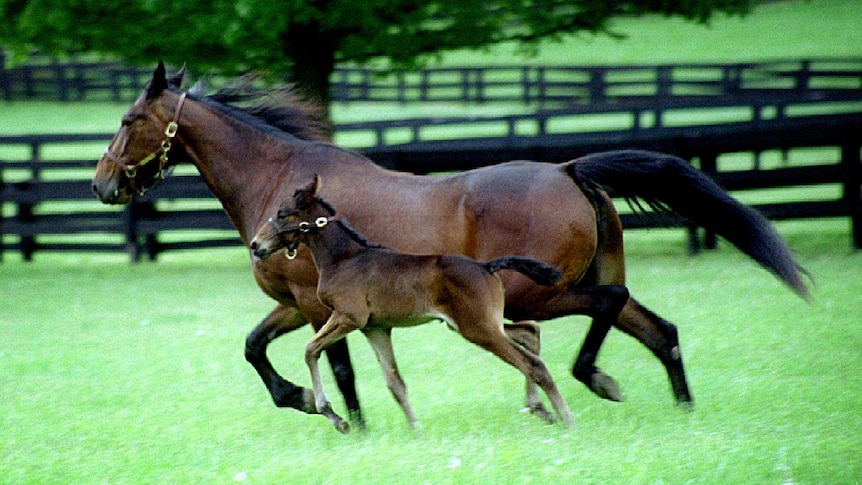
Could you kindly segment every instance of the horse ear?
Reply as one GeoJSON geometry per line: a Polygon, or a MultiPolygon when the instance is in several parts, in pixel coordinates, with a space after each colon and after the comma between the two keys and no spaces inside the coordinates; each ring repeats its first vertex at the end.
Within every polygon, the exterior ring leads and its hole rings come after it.
{"type": "Polygon", "coordinates": [[[157,96],[169,86],[166,77],[166,72],[164,63],[160,60],[151,80],[147,88],[147,98],[153,98],[157,96]]]}
{"type": "Polygon", "coordinates": [[[186,72],[186,63],[184,63],[180,70],[168,79],[168,85],[176,88],[180,88],[182,84],[184,76],[186,72]]]}

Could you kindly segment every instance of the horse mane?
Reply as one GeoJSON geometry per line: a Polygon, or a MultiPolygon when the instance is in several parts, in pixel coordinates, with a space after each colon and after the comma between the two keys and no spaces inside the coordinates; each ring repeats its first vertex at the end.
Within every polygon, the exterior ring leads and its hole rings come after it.
{"type": "Polygon", "coordinates": [[[206,81],[199,81],[188,91],[191,96],[216,108],[228,115],[268,132],[276,131],[286,133],[303,140],[317,142],[331,142],[333,130],[325,108],[307,100],[298,93],[293,85],[273,87],[261,87],[260,75],[248,74],[234,80],[210,95],[205,95],[207,85],[206,81]]]}

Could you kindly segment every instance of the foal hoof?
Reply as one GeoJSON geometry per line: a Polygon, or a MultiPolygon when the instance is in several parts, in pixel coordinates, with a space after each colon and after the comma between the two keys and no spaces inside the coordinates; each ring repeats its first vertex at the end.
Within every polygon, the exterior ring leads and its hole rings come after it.
{"type": "Polygon", "coordinates": [[[336,430],[343,434],[348,434],[350,431],[350,426],[348,422],[343,420],[341,420],[334,423],[336,430]]]}
{"type": "Polygon", "coordinates": [[[537,404],[528,406],[522,410],[525,412],[529,412],[532,416],[533,415],[537,416],[544,421],[550,424],[556,423],[556,419],[555,415],[547,411],[544,406],[540,403],[537,404]]]}
{"type": "Polygon", "coordinates": [[[601,372],[596,372],[591,376],[590,389],[600,397],[606,399],[617,402],[621,402],[624,401],[624,397],[617,383],[608,375],[601,372]]]}

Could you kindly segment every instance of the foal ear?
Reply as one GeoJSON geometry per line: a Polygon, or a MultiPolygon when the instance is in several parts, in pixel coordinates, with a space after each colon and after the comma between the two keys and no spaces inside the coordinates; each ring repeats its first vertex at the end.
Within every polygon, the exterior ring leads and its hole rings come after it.
{"type": "Polygon", "coordinates": [[[155,70],[152,78],[148,84],[146,94],[147,98],[153,98],[157,96],[169,86],[166,77],[166,72],[164,63],[160,60],[156,69],[155,70]]]}
{"type": "Polygon", "coordinates": [[[314,202],[319,184],[319,178],[317,174],[315,174],[314,179],[307,185],[299,189],[297,189],[294,195],[294,200],[297,207],[301,209],[309,207],[314,202]]]}
{"type": "Polygon", "coordinates": [[[321,177],[317,174],[315,172],[313,180],[309,186],[310,191],[311,189],[312,195],[316,195],[318,191],[321,186],[321,177]]]}

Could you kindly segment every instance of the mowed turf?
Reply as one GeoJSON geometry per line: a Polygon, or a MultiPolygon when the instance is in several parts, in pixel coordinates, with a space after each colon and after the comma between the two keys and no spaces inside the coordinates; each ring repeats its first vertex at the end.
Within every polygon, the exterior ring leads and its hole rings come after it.
{"type": "MultiPolygon", "coordinates": [[[[862,388],[862,334],[858,316],[862,254],[850,250],[846,221],[786,222],[778,225],[816,280],[811,305],[797,298],[770,275],[724,243],[719,250],[688,258],[682,231],[644,231],[628,234],[630,289],[643,303],[678,325],[696,406],[690,413],[675,407],[661,364],[642,346],[618,331],[611,332],[598,364],[620,381],[628,401],[620,404],[601,401],[569,376],[569,367],[588,323],[582,316],[560,319],[543,325],[543,355],[576,417],[578,427],[564,430],[521,412],[524,385],[519,373],[439,324],[394,332],[395,350],[422,428],[411,432],[385,384],[371,350],[361,337],[349,337],[360,395],[369,423],[368,432],[340,436],[324,418],[275,408],[253,369],[243,359],[244,336],[274,305],[255,287],[243,249],[166,254],[158,263],[128,264],[121,255],[39,254],[33,264],[10,257],[0,266],[0,453],[0,483],[330,483],[662,483],[857,483],[862,477],[859,392],[862,388]]],[[[306,387],[310,380],[301,355],[311,329],[303,328],[276,341],[269,353],[282,374],[306,387]]],[[[326,385],[339,412],[345,412],[327,368],[326,385]]]]}

